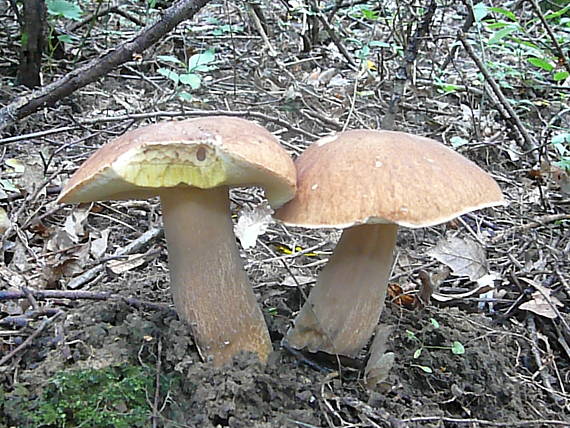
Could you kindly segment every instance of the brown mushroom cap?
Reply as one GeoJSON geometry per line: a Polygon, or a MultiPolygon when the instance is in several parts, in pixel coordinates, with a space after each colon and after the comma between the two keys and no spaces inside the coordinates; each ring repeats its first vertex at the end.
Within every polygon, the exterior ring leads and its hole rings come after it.
{"type": "Polygon", "coordinates": [[[258,185],[263,187],[272,206],[277,207],[291,199],[295,191],[295,170],[290,157],[280,146],[275,137],[262,127],[237,117],[209,117],[159,123],[128,132],[102,147],[88,159],[70,179],[59,197],[59,202],[74,203],[101,200],[142,199],[159,194],[159,189],[187,185],[203,189],[226,185],[258,185]]]}
{"type": "Polygon", "coordinates": [[[439,224],[474,210],[504,204],[504,200],[500,188],[490,176],[475,164],[437,141],[400,132],[365,130],[352,130],[333,136],[325,137],[314,143],[296,160],[298,189],[295,198],[277,211],[276,216],[286,224],[312,228],[327,227],[344,228],[366,223],[391,223],[414,228],[439,224]]]}

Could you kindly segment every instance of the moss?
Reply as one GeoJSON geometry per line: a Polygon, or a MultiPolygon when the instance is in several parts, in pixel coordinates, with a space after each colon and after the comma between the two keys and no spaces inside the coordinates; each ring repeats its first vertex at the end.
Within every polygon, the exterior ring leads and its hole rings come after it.
{"type": "MultiPolygon", "coordinates": [[[[122,365],[95,370],[67,371],[59,373],[50,379],[40,396],[34,399],[27,394],[15,391],[11,394],[12,408],[10,414],[19,413],[21,426],[38,427],[126,428],[131,427],[148,427],[151,411],[147,397],[154,397],[154,371],[150,368],[128,365],[122,365]]],[[[161,381],[161,388],[168,389],[171,385],[173,379],[164,377],[161,381]]]]}

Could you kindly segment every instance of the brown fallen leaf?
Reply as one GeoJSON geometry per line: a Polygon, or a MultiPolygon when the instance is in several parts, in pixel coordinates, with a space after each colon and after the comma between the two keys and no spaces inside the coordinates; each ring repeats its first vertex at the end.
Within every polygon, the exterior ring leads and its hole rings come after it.
{"type": "Polygon", "coordinates": [[[558,311],[554,308],[564,306],[562,302],[554,296],[552,296],[552,290],[541,285],[533,281],[526,279],[522,279],[526,282],[533,286],[537,290],[532,295],[532,299],[520,305],[518,309],[526,310],[550,319],[554,319],[558,317],[558,311]]]}
{"type": "Polygon", "coordinates": [[[405,307],[412,310],[415,306],[415,300],[416,300],[414,296],[410,294],[405,294],[402,288],[399,284],[395,283],[389,283],[388,286],[387,293],[389,298],[392,303],[405,307]]]}
{"type": "Polygon", "coordinates": [[[450,267],[454,275],[459,276],[468,276],[472,281],[476,281],[489,272],[485,251],[481,245],[471,239],[455,237],[451,237],[440,241],[435,247],[428,251],[428,255],[434,258],[450,267]]]}

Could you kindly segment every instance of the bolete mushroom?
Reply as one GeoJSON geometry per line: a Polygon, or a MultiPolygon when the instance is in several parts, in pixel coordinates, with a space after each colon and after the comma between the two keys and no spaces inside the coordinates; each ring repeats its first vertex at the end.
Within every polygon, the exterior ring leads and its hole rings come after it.
{"type": "Polygon", "coordinates": [[[229,362],[239,351],[255,351],[264,362],[271,350],[271,343],[267,328],[242,264],[234,235],[229,206],[229,186],[257,185],[263,187],[271,205],[277,208],[294,196],[296,175],[293,161],[274,136],[260,126],[242,119],[227,117],[206,117],[159,123],[128,132],[98,149],[71,177],[59,196],[59,203],[74,203],[107,200],[139,199],[160,196],[168,253],[172,295],[179,317],[190,324],[201,354],[218,366],[229,362]]]}
{"type": "Polygon", "coordinates": [[[288,225],[310,228],[337,228],[344,229],[333,255],[318,277],[317,283],[296,318],[286,338],[287,343],[294,348],[351,356],[355,356],[369,340],[379,320],[385,298],[395,245],[398,226],[417,228],[440,224],[470,211],[503,204],[503,196],[496,182],[477,165],[436,141],[400,132],[364,130],[353,130],[320,139],[309,147],[296,161],[298,190],[295,197],[276,212],[275,217],[288,225]]]}

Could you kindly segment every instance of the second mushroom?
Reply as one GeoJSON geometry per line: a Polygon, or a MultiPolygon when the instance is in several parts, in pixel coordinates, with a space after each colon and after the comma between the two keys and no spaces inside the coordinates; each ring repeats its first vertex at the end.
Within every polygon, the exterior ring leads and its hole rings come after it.
{"type": "Polygon", "coordinates": [[[311,228],[343,228],[343,233],[331,258],[320,274],[316,284],[296,318],[285,340],[294,348],[351,356],[355,356],[366,344],[376,328],[384,303],[398,227],[420,228],[439,224],[471,211],[504,203],[502,193],[496,182],[474,163],[434,140],[399,132],[363,130],[353,130],[320,139],[308,148],[296,161],[298,190],[295,198],[278,210],[275,216],[287,225],[311,228]]]}

